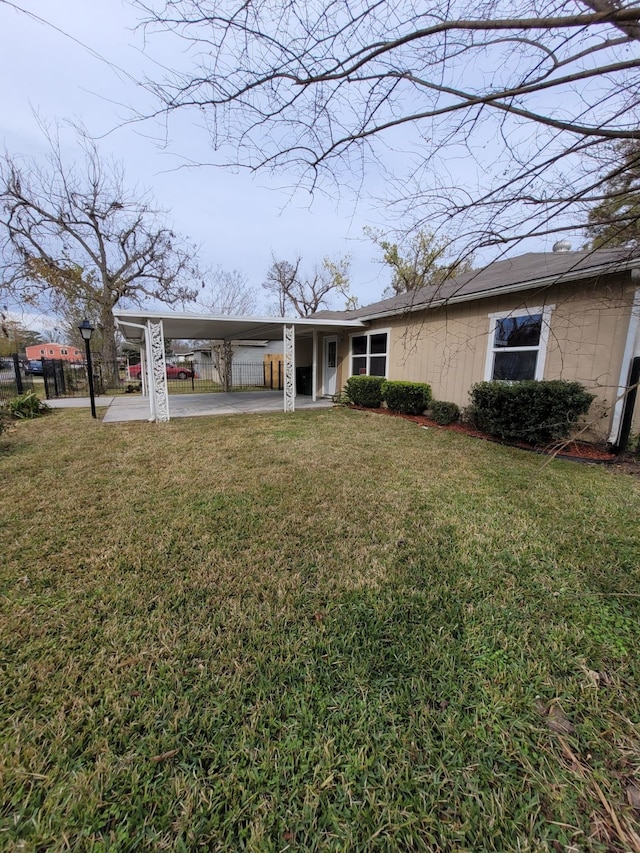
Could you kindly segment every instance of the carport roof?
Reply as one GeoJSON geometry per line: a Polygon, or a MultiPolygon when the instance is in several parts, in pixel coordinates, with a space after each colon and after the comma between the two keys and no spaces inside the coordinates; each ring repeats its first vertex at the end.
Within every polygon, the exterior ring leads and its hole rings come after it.
{"type": "Polygon", "coordinates": [[[249,316],[234,317],[203,314],[168,312],[149,312],[141,310],[114,310],[114,315],[118,328],[127,340],[134,342],[140,342],[144,336],[144,327],[149,320],[155,324],[162,320],[164,337],[170,339],[236,340],[241,339],[278,340],[283,338],[283,325],[294,325],[297,338],[310,336],[313,331],[328,333],[351,329],[356,330],[364,328],[368,325],[367,321],[320,318],[255,317],[249,316]]]}

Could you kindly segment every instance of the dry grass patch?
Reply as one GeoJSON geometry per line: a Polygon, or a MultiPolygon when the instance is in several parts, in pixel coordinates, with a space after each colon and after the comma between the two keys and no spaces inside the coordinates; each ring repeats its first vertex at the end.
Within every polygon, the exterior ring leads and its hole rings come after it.
{"type": "Polygon", "coordinates": [[[189,419],[163,425],[94,423],[84,412],[60,410],[43,421],[23,424],[3,438],[0,454],[0,512],[3,654],[1,779],[4,790],[0,844],[8,850],[521,850],[632,850],[637,813],[628,792],[640,779],[639,709],[638,482],[600,468],[555,462],[541,470],[538,457],[392,419],[337,409],[281,415],[189,419]],[[561,734],[549,723],[568,721],[561,734]]]}

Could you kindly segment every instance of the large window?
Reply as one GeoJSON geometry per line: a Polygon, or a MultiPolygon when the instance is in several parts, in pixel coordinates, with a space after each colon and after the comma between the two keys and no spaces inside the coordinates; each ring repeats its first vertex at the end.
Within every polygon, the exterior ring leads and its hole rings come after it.
{"type": "Polygon", "coordinates": [[[550,316],[554,306],[540,308],[501,313],[490,316],[490,331],[485,374],[485,379],[514,381],[519,380],[543,379],[550,316]]]}
{"type": "Polygon", "coordinates": [[[387,373],[388,342],[389,338],[388,332],[374,332],[361,335],[351,336],[351,375],[368,375],[386,377],[387,373]]]}

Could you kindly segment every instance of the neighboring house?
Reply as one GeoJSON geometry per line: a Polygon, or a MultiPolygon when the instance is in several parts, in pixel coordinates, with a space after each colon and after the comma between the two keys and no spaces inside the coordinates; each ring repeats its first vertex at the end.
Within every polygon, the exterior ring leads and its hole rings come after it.
{"type": "Polygon", "coordinates": [[[66,344],[54,343],[43,343],[25,347],[25,352],[27,360],[54,359],[58,360],[75,361],[81,360],[85,357],[82,352],[74,346],[66,344]]]}
{"type": "MultiPolygon", "coordinates": [[[[237,385],[250,384],[251,378],[257,385],[263,381],[265,356],[283,354],[283,345],[281,340],[274,341],[260,340],[239,340],[232,342],[232,383],[237,385]]],[[[218,368],[214,341],[212,346],[197,348],[190,352],[183,354],[179,357],[193,364],[198,378],[212,379],[217,382],[222,381],[218,368]]]]}
{"type": "MultiPolygon", "coordinates": [[[[596,397],[589,416],[591,437],[617,442],[625,398],[624,393],[633,356],[640,356],[640,257],[631,257],[626,250],[568,251],[564,242],[552,253],[529,253],[464,274],[437,287],[427,287],[354,310],[342,312],[318,312],[312,319],[365,321],[367,329],[319,336],[318,393],[335,394],[352,374],[368,374],[430,383],[435,399],[452,401],[463,407],[469,405],[469,388],[481,380],[560,379],[581,381],[596,397]]],[[[310,343],[299,341],[296,354],[297,364],[311,363],[310,343]]],[[[634,418],[633,432],[640,431],[640,403],[634,418]]]]}

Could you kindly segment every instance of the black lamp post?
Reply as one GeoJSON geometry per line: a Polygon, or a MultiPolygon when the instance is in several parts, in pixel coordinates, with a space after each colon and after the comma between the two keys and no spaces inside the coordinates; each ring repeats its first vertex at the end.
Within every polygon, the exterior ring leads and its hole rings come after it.
{"type": "Polygon", "coordinates": [[[78,328],[85,343],[87,366],[92,417],[96,419],[95,396],[94,391],[92,361],[90,347],[90,340],[95,328],[91,324],[88,319],[85,318],[78,328]]]}

